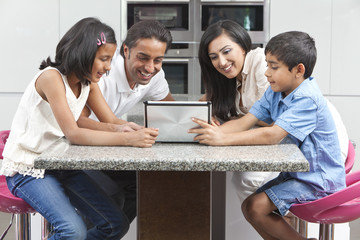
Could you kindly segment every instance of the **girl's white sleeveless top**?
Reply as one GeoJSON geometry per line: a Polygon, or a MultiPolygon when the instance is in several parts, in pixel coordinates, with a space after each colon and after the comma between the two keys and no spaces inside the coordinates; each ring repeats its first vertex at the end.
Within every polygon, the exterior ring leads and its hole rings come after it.
{"type": "Polygon", "coordinates": [[[51,67],[47,67],[38,73],[27,87],[22,97],[12,123],[10,134],[5,146],[3,153],[2,167],[0,170],[0,175],[12,176],[18,173],[25,175],[30,175],[37,178],[43,178],[45,169],[34,169],[34,159],[37,157],[52,144],[64,136],[64,135],[57,122],[49,103],[40,96],[36,90],[35,83],[40,74],[50,69],[55,69],[61,74],[65,87],[67,101],[75,121],[77,121],[87,101],[90,89],[90,85],[82,85],[81,94],[77,99],[69,85],[66,76],[62,74],[56,69],[51,67]]]}

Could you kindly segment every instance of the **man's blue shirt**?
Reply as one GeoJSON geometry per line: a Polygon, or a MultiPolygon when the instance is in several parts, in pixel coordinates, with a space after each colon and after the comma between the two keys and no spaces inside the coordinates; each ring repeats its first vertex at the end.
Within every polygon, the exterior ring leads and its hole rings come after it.
{"type": "Polygon", "coordinates": [[[281,92],[275,92],[269,87],[261,99],[254,104],[250,111],[257,118],[269,124],[273,122],[280,127],[285,130],[298,146],[310,164],[310,172],[301,172],[281,173],[314,185],[322,191],[331,193],[339,190],[345,187],[345,175],[344,164],[341,158],[341,154],[335,124],[325,99],[314,79],[311,77],[302,82],[297,88],[284,98],[281,92]]]}

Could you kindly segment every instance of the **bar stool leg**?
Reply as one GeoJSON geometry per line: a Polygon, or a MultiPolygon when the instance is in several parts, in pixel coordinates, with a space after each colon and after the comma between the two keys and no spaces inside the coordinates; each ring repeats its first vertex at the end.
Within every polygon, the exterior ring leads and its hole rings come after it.
{"type": "Polygon", "coordinates": [[[0,237],[0,240],[3,240],[7,234],[13,223],[14,218],[15,214],[13,213],[11,217],[11,218],[10,222],[8,226],[0,237]]]}
{"type": "Polygon", "coordinates": [[[319,240],[334,240],[334,224],[320,224],[319,235],[319,240]]]}
{"type": "Polygon", "coordinates": [[[44,240],[48,240],[49,237],[52,230],[52,227],[50,223],[43,217],[41,217],[41,239],[44,240]]]}
{"type": "Polygon", "coordinates": [[[303,220],[298,218],[298,231],[300,234],[302,236],[306,238],[307,238],[308,234],[308,224],[307,222],[303,220]]]}
{"type": "Polygon", "coordinates": [[[30,214],[16,214],[16,240],[30,240],[31,238],[31,229],[30,214]]]}
{"type": "Polygon", "coordinates": [[[292,217],[289,217],[290,221],[291,222],[288,222],[301,236],[307,238],[308,232],[308,222],[305,221],[299,218],[294,215],[289,215],[292,217]]]}

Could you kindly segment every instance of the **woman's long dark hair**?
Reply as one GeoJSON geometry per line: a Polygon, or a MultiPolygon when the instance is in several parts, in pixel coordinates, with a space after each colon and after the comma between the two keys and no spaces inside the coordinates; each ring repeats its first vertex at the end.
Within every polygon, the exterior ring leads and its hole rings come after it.
{"type": "Polygon", "coordinates": [[[229,79],[215,69],[208,54],[208,46],[217,37],[224,33],[227,35],[247,53],[251,50],[251,39],[247,31],[236,22],[229,20],[222,20],[209,26],[204,33],[201,39],[199,49],[199,60],[201,68],[201,79],[204,84],[208,101],[212,101],[213,109],[213,115],[225,121],[227,121],[234,117],[238,116],[235,103],[236,91],[236,78],[229,79]]]}
{"type": "Polygon", "coordinates": [[[51,60],[49,56],[46,60],[43,60],[39,68],[41,70],[49,66],[56,68],[63,74],[66,76],[73,72],[80,81],[84,84],[89,84],[90,80],[93,63],[98,49],[101,45],[98,45],[98,38],[101,42],[103,32],[107,43],[112,43],[116,44],[116,40],[114,32],[112,28],[95,18],[84,18],[78,22],[71,28],[67,31],[58,44],[56,50],[56,54],[54,63],[51,60]]]}

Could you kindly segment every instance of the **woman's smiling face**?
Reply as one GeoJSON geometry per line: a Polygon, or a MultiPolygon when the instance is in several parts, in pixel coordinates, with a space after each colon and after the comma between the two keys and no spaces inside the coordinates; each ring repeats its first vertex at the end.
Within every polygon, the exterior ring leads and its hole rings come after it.
{"type": "Polygon", "coordinates": [[[223,33],[212,41],[210,43],[208,46],[208,54],[211,61],[216,70],[222,74],[229,79],[232,79],[236,77],[241,74],[243,67],[245,59],[245,51],[225,33],[223,33]]]}

